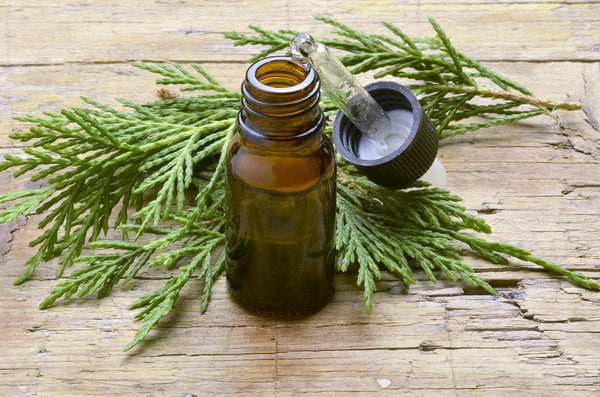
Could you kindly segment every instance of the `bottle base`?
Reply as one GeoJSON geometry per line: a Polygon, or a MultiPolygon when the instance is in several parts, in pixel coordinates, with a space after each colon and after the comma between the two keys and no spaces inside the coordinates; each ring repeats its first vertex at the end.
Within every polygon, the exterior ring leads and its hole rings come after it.
{"type": "Polygon", "coordinates": [[[333,291],[324,296],[316,303],[302,307],[287,307],[283,305],[279,305],[275,306],[257,302],[242,297],[228,285],[229,295],[236,304],[247,312],[259,316],[271,318],[290,319],[306,317],[315,314],[323,309],[332,299],[333,295],[333,291]]]}

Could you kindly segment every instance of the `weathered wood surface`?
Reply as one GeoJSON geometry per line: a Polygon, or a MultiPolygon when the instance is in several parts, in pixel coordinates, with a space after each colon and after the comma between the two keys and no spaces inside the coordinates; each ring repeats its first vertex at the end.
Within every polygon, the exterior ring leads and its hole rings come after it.
{"type": "MultiPolygon", "coordinates": [[[[31,281],[17,287],[11,285],[33,252],[27,245],[37,234],[35,216],[0,228],[0,395],[223,395],[372,394],[427,396],[509,395],[514,396],[591,396],[600,394],[600,294],[582,290],[526,264],[515,262],[508,266],[494,266],[470,257],[466,260],[500,291],[498,298],[441,278],[436,286],[419,273],[417,285],[406,291],[390,277],[380,283],[373,314],[367,316],[352,276],[338,275],[336,297],[323,311],[307,319],[295,321],[270,320],[246,314],[228,299],[223,278],[214,287],[214,297],[206,315],[199,315],[199,282],[189,282],[173,313],[154,330],[144,344],[130,353],[121,352],[139,326],[126,305],[165,282],[159,270],[102,300],[74,300],[42,312],[36,308],[55,283],[52,263],[39,269],[31,281]]],[[[600,3],[590,0],[572,1],[524,0],[520,1],[460,0],[255,2],[245,1],[89,1],[85,2],[1,0],[0,15],[4,32],[0,39],[0,154],[19,153],[19,145],[8,138],[9,132],[29,128],[11,117],[81,104],[80,95],[114,105],[116,96],[145,101],[155,98],[154,76],[127,65],[132,60],[199,62],[226,86],[238,87],[246,67],[244,60],[257,49],[233,47],[221,34],[229,30],[246,31],[250,22],[269,28],[290,28],[325,34],[330,29],[309,16],[324,13],[365,31],[384,31],[379,22],[385,20],[398,24],[409,34],[430,35],[426,15],[434,16],[458,47],[532,89],[537,95],[559,100],[584,98],[584,74],[600,61],[600,3]]],[[[565,129],[558,129],[550,117],[468,134],[444,143],[439,154],[449,172],[449,189],[464,198],[466,206],[492,224],[494,240],[521,245],[541,257],[600,278],[600,133],[592,128],[582,112],[556,112],[565,129]]],[[[27,188],[27,181],[1,173],[0,192],[27,188]]]]}

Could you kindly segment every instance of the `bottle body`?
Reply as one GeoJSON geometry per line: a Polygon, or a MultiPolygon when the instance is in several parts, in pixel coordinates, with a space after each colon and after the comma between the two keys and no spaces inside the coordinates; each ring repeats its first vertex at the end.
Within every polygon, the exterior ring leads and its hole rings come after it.
{"type": "Polygon", "coordinates": [[[309,314],[318,310],[327,303],[333,293],[335,214],[335,158],[332,144],[323,133],[324,121],[322,112],[318,106],[319,92],[318,79],[313,71],[287,57],[273,57],[258,62],[249,69],[243,89],[244,98],[238,120],[238,131],[232,140],[228,152],[226,193],[227,201],[227,263],[226,272],[230,293],[237,302],[249,310],[265,315],[286,317],[309,314]]]}

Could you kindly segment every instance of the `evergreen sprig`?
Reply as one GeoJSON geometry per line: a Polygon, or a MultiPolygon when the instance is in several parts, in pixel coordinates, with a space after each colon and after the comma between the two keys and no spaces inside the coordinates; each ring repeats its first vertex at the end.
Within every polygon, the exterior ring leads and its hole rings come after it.
{"type": "MultiPolygon", "coordinates": [[[[438,23],[430,16],[429,21],[436,35],[432,37],[412,38],[390,23],[382,23],[392,35],[366,34],[325,16],[318,16],[317,19],[334,27],[334,32],[343,39],[319,38],[321,42],[331,48],[345,52],[339,59],[355,74],[373,71],[375,78],[392,77],[400,78],[408,82],[407,86],[417,95],[423,108],[437,127],[440,138],[444,139],[482,128],[509,123],[543,114],[551,115],[555,109],[577,110],[581,108],[581,103],[549,101],[537,98],[526,88],[494,72],[484,65],[456,49],[438,23]],[[492,104],[482,103],[481,98],[487,98],[492,104]]],[[[258,45],[268,47],[250,60],[257,59],[286,48],[285,44],[298,32],[289,30],[270,31],[254,24],[249,27],[256,32],[254,36],[233,32],[225,35],[237,45],[258,45]]]]}
{"type": "MultiPolygon", "coordinates": [[[[117,227],[127,221],[129,208],[134,205],[138,211],[133,215],[142,225],[167,219],[173,200],[179,212],[183,210],[186,190],[192,185],[193,173],[198,170],[197,165],[220,153],[227,134],[231,131],[239,101],[239,93],[223,88],[198,67],[194,67],[206,81],[185,72],[179,82],[218,92],[205,97],[188,98],[139,105],[127,100],[120,101],[130,112],[119,111],[86,98],[82,99],[93,107],[64,109],[59,113],[46,113],[45,117],[27,116],[16,119],[35,124],[28,132],[11,133],[11,138],[23,142],[34,141],[32,147],[24,149],[25,156],[6,155],[4,161],[0,163],[0,171],[16,168],[15,177],[36,170],[30,181],[44,181],[48,186],[20,192],[11,192],[0,195],[0,203],[18,201],[13,205],[0,213],[0,222],[12,222],[20,215],[41,214],[48,212],[39,224],[40,229],[50,226],[29,246],[40,246],[37,253],[27,261],[27,269],[16,281],[16,285],[29,278],[39,264],[59,255],[57,278],[79,256],[86,242],[95,242],[101,233],[107,233],[112,212],[119,211],[111,227],[117,227]],[[153,189],[157,190],[155,198],[148,203],[143,203],[144,195],[153,189]],[[166,112],[164,105],[175,101],[178,105],[166,112]],[[223,107],[224,100],[229,100],[230,107],[223,107]]],[[[172,82],[175,71],[182,71],[181,65],[136,65],[156,73],[169,73],[172,82]]]]}
{"type": "MultiPolygon", "coordinates": [[[[137,315],[144,323],[126,350],[138,344],[160,320],[171,311],[183,287],[194,275],[202,281],[201,311],[207,309],[213,283],[224,269],[224,262],[225,150],[235,130],[235,118],[240,105],[240,94],[222,86],[197,65],[191,65],[195,74],[176,64],[133,64],[137,67],[162,76],[157,84],[179,86],[181,91],[202,91],[197,95],[179,96],[163,91],[164,100],[142,104],[121,100],[125,110],[118,110],[84,98],[89,108],[72,108],[40,117],[26,116],[17,119],[34,124],[29,131],[10,134],[12,138],[24,142],[33,141],[32,146],[23,149],[23,155],[6,155],[0,171],[12,169],[15,176],[28,175],[33,182],[43,183],[39,188],[0,195],[0,203],[12,203],[0,215],[0,222],[13,222],[19,215],[42,214],[41,228],[44,232],[30,244],[40,248],[26,264],[28,269],[15,281],[19,284],[29,277],[40,263],[59,256],[57,277],[61,277],[67,265],[80,261],[83,265],[57,284],[39,308],[49,308],[59,299],[95,294],[99,297],[107,296],[117,284],[130,282],[145,268],[159,266],[176,273],[170,277],[162,288],[140,297],[130,308],[142,309],[137,315]],[[111,227],[122,230],[123,240],[107,241],[100,239],[111,227]],[[197,193],[192,201],[185,197],[194,189],[197,193]],[[93,252],[81,255],[87,245],[93,252]]],[[[459,203],[461,198],[418,182],[409,190],[390,190],[375,185],[359,174],[353,166],[339,160],[336,246],[339,255],[338,270],[348,272],[357,267],[357,284],[363,288],[367,311],[371,312],[373,295],[383,267],[396,275],[406,287],[415,282],[411,272],[415,262],[434,283],[439,272],[454,280],[459,277],[492,293],[494,289],[462,262],[465,247],[493,263],[508,263],[507,256],[525,260],[569,278],[575,285],[598,290],[600,285],[584,276],[538,258],[518,247],[488,241],[471,234],[492,232],[482,219],[470,214],[459,203]]],[[[392,40],[351,30],[336,22],[322,18],[354,41],[322,40],[328,45],[348,51],[345,59],[357,72],[387,64],[386,74],[401,75],[395,54],[385,50],[392,40]],[[386,54],[374,58],[378,51],[386,54]]],[[[428,62],[422,46],[437,42],[446,47],[446,55],[437,57],[439,65],[451,61],[451,71],[441,72],[448,87],[430,109],[436,110],[456,86],[452,74],[466,87],[475,76],[467,74],[473,63],[466,64],[460,53],[452,48],[440,28],[437,38],[412,42],[399,31],[394,31],[410,54],[428,62]]],[[[262,36],[247,42],[271,46],[265,53],[286,48],[292,31],[271,32],[254,27],[262,36]]],[[[524,114],[511,110],[513,100],[501,106],[503,114],[496,123],[519,119],[524,114]]],[[[459,100],[464,104],[450,111],[450,122],[463,115],[468,101],[459,100]]],[[[321,103],[327,115],[337,111],[325,98],[321,103]]],[[[516,89],[505,78],[497,76],[500,87],[516,89]]],[[[465,130],[485,127],[491,124],[463,124],[465,130]]],[[[524,88],[510,95],[530,95],[524,88]]],[[[470,108],[473,116],[483,108],[470,108]]],[[[435,91],[424,92],[435,97],[435,91]]]]}
{"type": "MultiPolygon", "coordinates": [[[[365,195],[341,184],[338,190],[338,208],[336,238],[336,248],[339,254],[338,269],[343,272],[348,271],[350,265],[358,263],[358,273],[357,284],[364,289],[364,297],[367,313],[371,312],[373,295],[376,289],[376,281],[382,277],[380,267],[382,266],[402,280],[406,289],[414,282],[410,261],[412,260],[419,265],[432,282],[436,282],[435,271],[441,271],[452,280],[457,280],[457,275],[470,284],[477,284],[491,294],[495,294],[495,290],[484,280],[474,274],[474,270],[462,263],[461,248],[454,243],[453,229],[461,229],[465,223],[451,221],[450,214],[456,214],[462,217],[471,218],[463,209],[452,202],[457,198],[439,189],[424,188],[395,194],[365,195]],[[394,205],[399,200],[404,200],[406,212],[399,208],[392,211],[389,207],[394,205]],[[431,198],[438,204],[450,204],[449,206],[437,205],[430,207],[427,203],[431,198]],[[447,228],[433,226],[448,223],[447,228]],[[431,224],[424,221],[424,217],[432,220],[431,224]]],[[[478,218],[472,224],[481,224],[480,230],[488,230],[487,226],[478,218]]]]}

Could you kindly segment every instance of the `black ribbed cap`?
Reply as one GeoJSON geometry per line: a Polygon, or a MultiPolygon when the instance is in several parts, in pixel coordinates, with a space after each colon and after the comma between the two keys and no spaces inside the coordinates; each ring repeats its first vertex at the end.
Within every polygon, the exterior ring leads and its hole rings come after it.
{"type": "Polygon", "coordinates": [[[439,140],[437,132],[432,122],[422,109],[417,99],[409,89],[398,83],[386,81],[368,84],[365,88],[385,111],[400,109],[411,111],[413,116],[413,123],[407,139],[399,148],[389,155],[376,159],[363,159],[359,157],[359,146],[362,134],[341,111],[336,116],[333,127],[333,138],[337,150],[344,159],[357,166],[360,171],[372,181],[379,185],[390,188],[402,188],[417,180],[426,173],[433,163],[437,155],[439,140]]]}

